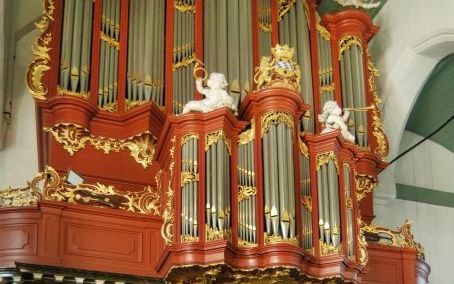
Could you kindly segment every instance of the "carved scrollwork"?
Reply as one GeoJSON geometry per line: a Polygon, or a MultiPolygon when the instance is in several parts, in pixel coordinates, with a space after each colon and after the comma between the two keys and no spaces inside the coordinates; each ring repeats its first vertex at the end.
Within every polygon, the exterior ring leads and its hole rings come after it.
{"type": "Polygon", "coordinates": [[[303,142],[302,136],[304,135],[300,134],[299,139],[299,147],[300,153],[306,157],[307,159],[309,156],[309,151],[308,147],[304,141],[303,142]]]}
{"type": "Polygon", "coordinates": [[[296,0],[279,0],[279,14],[278,21],[281,21],[284,15],[289,12],[292,7],[296,2],[296,0]]]}
{"type": "Polygon", "coordinates": [[[212,228],[207,225],[206,226],[206,241],[226,240],[230,239],[231,235],[231,233],[230,229],[225,230],[221,230],[212,228]]]}
{"type": "Polygon", "coordinates": [[[367,174],[361,174],[355,173],[356,197],[357,196],[358,201],[361,201],[366,195],[374,190],[379,184],[377,178],[371,175],[367,174]]]}
{"type": "Polygon", "coordinates": [[[265,235],[265,243],[266,245],[271,244],[282,243],[286,243],[294,245],[298,245],[298,241],[297,236],[290,238],[284,239],[282,236],[278,235],[268,235],[266,232],[265,235]]]}
{"type": "Polygon", "coordinates": [[[88,142],[96,149],[101,151],[105,154],[109,154],[113,152],[119,152],[125,150],[129,150],[131,157],[145,169],[152,164],[154,158],[156,143],[156,139],[152,134],[147,132],[122,140],[118,140],[110,138],[99,137],[91,135],[88,130],[80,126],[72,124],[58,124],[52,127],[44,127],[45,132],[50,132],[58,143],[62,144],[64,149],[72,156],[78,151],[84,148],[88,142]]]}
{"type": "Polygon", "coordinates": [[[340,60],[344,52],[354,45],[358,46],[361,53],[363,52],[363,48],[362,43],[360,38],[353,36],[344,36],[339,42],[339,60],[340,60]]]}
{"type": "Polygon", "coordinates": [[[208,150],[210,146],[218,142],[218,140],[223,139],[228,150],[229,154],[231,154],[231,141],[230,139],[223,130],[219,130],[214,132],[213,132],[206,135],[206,139],[205,150],[206,152],[208,150]]]}
{"type": "Polygon", "coordinates": [[[171,141],[171,146],[169,150],[170,158],[170,162],[168,168],[169,176],[166,194],[166,201],[165,208],[162,215],[164,221],[161,228],[161,235],[167,245],[173,243],[173,236],[174,238],[173,229],[173,225],[175,216],[174,211],[174,191],[172,188],[175,164],[175,150],[176,138],[174,135],[171,141]]]}
{"type": "Polygon", "coordinates": [[[318,32],[323,39],[327,41],[330,41],[331,37],[331,35],[327,29],[323,26],[319,24],[317,24],[316,27],[318,32]]]}
{"type": "Polygon", "coordinates": [[[272,124],[273,125],[279,123],[284,123],[288,128],[293,129],[294,125],[294,123],[293,116],[285,112],[279,111],[271,111],[266,113],[262,116],[261,127],[262,125],[261,132],[261,133],[262,138],[264,134],[268,131],[272,124]]]}
{"type": "Polygon", "coordinates": [[[304,208],[308,210],[310,212],[312,212],[312,200],[311,196],[302,196],[301,201],[302,204],[304,208]]]}
{"type": "Polygon", "coordinates": [[[250,129],[247,130],[240,133],[238,139],[238,143],[236,144],[241,145],[247,144],[255,139],[255,119],[252,119],[250,129]]]}
{"type": "Polygon", "coordinates": [[[320,241],[320,251],[321,255],[323,255],[336,254],[341,252],[341,247],[340,245],[336,246],[332,245],[333,244],[328,244],[324,242],[320,241]]]}
{"type": "Polygon", "coordinates": [[[49,200],[108,208],[117,209],[145,214],[160,215],[160,195],[158,191],[150,186],[146,186],[142,191],[118,191],[115,187],[98,183],[94,184],[85,184],[73,185],[66,182],[65,176],[61,176],[51,167],[47,167],[44,171],[36,176],[31,182],[27,182],[27,187],[18,189],[9,188],[4,191],[0,191],[0,207],[25,206],[31,206],[36,204],[41,200],[49,200]]]}
{"type": "Polygon", "coordinates": [[[46,72],[50,70],[50,63],[51,59],[49,53],[51,49],[50,45],[52,40],[51,24],[54,20],[54,15],[55,7],[54,0],[43,0],[43,11],[40,20],[36,23],[36,27],[41,31],[41,35],[36,40],[33,46],[33,59],[26,73],[26,78],[27,86],[34,99],[41,100],[45,100],[47,97],[48,89],[42,81],[42,79],[46,72]]]}
{"type": "Polygon", "coordinates": [[[246,186],[239,186],[238,198],[238,202],[242,201],[244,199],[249,198],[247,197],[252,196],[256,195],[256,187],[246,186]]]}
{"type": "Polygon", "coordinates": [[[321,153],[316,155],[316,170],[319,171],[321,167],[329,162],[329,160],[330,160],[334,161],[337,171],[338,169],[338,165],[337,158],[334,152],[332,151],[328,151],[330,152],[321,153]]]}

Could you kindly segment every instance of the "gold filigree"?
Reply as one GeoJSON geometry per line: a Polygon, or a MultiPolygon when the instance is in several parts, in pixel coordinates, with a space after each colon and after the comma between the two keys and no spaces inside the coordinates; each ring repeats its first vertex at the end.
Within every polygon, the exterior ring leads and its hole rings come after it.
{"type": "MultiPolygon", "coordinates": [[[[361,265],[365,266],[367,264],[368,260],[367,243],[361,226],[360,232],[357,236],[357,239],[359,251],[359,260],[361,264],[361,265]]],[[[358,222],[360,225],[365,223],[362,223],[361,218],[358,218],[358,222]]]]}
{"type": "Polygon", "coordinates": [[[185,4],[183,0],[175,0],[174,5],[175,9],[176,9],[180,12],[186,12],[195,13],[195,5],[185,4]]]}
{"type": "Polygon", "coordinates": [[[173,64],[173,71],[174,71],[180,68],[186,67],[195,62],[195,53],[192,54],[184,58],[180,61],[173,64]]]}
{"type": "Polygon", "coordinates": [[[148,102],[147,101],[135,100],[137,101],[127,99],[125,100],[126,110],[130,110],[134,108],[144,104],[148,102]]]}
{"type": "Polygon", "coordinates": [[[180,144],[182,145],[189,141],[191,139],[199,139],[199,135],[195,133],[190,133],[185,135],[181,138],[180,142],[181,140],[180,144]]]}
{"type": "Polygon", "coordinates": [[[238,240],[238,247],[249,248],[253,247],[257,247],[259,245],[256,243],[252,243],[245,240],[239,239],[238,240]]]}
{"type": "Polygon", "coordinates": [[[300,69],[297,63],[293,59],[294,49],[286,45],[281,46],[278,43],[275,48],[271,48],[271,56],[267,57],[265,56],[261,58],[260,65],[255,68],[254,81],[256,84],[256,90],[260,90],[269,87],[279,87],[289,89],[299,93],[301,91],[300,80],[300,69]]]}
{"type": "Polygon", "coordinates": [[[181,235],[181,242],[195,242],[199,241],[199,237],[198,236],[186,235],[181,235]]]}
{"type": "Polygon", "coordinates": [[[65,95],[71,96],[84,99],[84,100],[88,100],[89,96],[90,96],[90,92],[73,92],[60,87],[61,86],[57,86],[57,94],[62,96],[65,95]]]}
{"type": "Polygon", "coordinates": [[[292,7],[296,2],[296,0],[279,0],[279,12],[278,21],[280,22],[285,14],[289,12],[292,7]]]}
{"type": "Polygon", "coordinates": [[[331,35],[327,29],[323,26],[317,22],[316,27],[319,34],[324,40],[329,41],[331,40],[331,35]]]}
{"type": "Polygon", "coordinates": [[[107,35],[101,31],[100,34],[100,39],[104,41],[109,45],[115,47],[118,51],[120,48],[120,43],[111,37],[107,35]]]}
{"type": "Polygon", "coordinates": [[[299,147],[300,153],[306,157],[307,159],[309,156],[309,151],[308,147],[304,141],[303,140],[303,134],[300,134],[299,137],[299,147]]]}
{"type": "Polygon", "coordinates": [[[320,249],[321,255],[324,255],[337,254],[341,252],[341,246],[339,245],[335,246],[331,244],[328,244],[324,242],[320,241],[320,249]]]}
{"type": "Polygon", "coordinates": [[[294,124],[293,116],[285,112],[279,111],[269,111],[262,116],[261,127],[262,125],[261,132],[261,138],[268,131],[271,126],[272,125],[280,123],[284,123],[287,127],[293,130],[294,124]]]}
{"type": "Polygon", "coordinates": [[[329,162],[329,160],[335,161],[334,162],[337,170],[338,172],[338,165],[337,158],[334,152],[335,151],[331,151],[322,153],[316,155],[316,166],[317,164],[316,170],[319,171],[321,167],[329,162]]]}
{"type": "Polygon", "coordinates": [[[373,150],[384,159],[389,153],[389,144],[387,136],[384,130],[384,125],[382,121],[382,116],[381,107],[382,101],[378,93],[376,84],[376,80],[379,75],[379,71],[376,67],[367,49],[369,77],[368,80],[369,86],[369,90],[371,94],[373,99],[372,120],[373,134],[376,138],[377,142],[377,148],[373,150]]]}
{"type": "Polygon", "coordinates": [[[115,102],[111,102],[106,104],[99,108],[103,111],[110,112],[112,113],[117,111],[117,103],[115,102]]]}
{"type": "Polygon", "coordinates": [[[358,201],[361,201],[366,195],[374,190],[379,184],[377,178],[371,175],[367,174],[359,174],[355,172],[355,176],[354,174],[355,180],[356,190],[356,194],[358,201]]]}
{"type": "Polygon", "coordinates": [[[31,182],[27,182],[27,187],[19,189],[6,189],[6,191],[0,191],[1,202],[0,207],[25,206],[35,205],[39,200],[49,200],[108,208],[118,209],[145,214],[160,215],[160,192],[150,186],[146,186],[142,191],[119,191],[114,186],[97,183],[95,184],[85,184],[73,185],[66,182],[66,176],[61,176],[51,167],[46,167],[44,171],[36,176],[31,182]],[[15,197],[15,201],[10,199],[15,197]]]}
{"type": "Polygon", "coordinates": [[[252,196],[256,195],[257,190],[256,187],[248,186],[239,186],[238,197],[238,202],[242,201],[244,199],[249,198],[247,197],[252,196]]]}
{"type": "Polygon", "coordinates": [[[311,196],[302,196],[301,201],[302,204],[304,208],[305,208],[310,212],[312,212],[312,200],[311,196]]]}
{"type": "Polygon", "coordinates": [[[255,119],[252,119],[250,129],[247,130],[242,132],[239,134],[238,143],[236,144],[241,145],[247,144],[255,139],[255,119]]]}
{"type": "Polygon", "coordinates": [[[54,0],[43,0],[43,11],[40,20],[36,23],[36,27],[42,32],[33,45],[33,59],[26,73],[26,79],[28,90],[36,100],[44,100],[47,98],[48,90],[46,85],[42,81],[44,75],[51,69],[50,64],[51,59],[49,53],[51,49],[50,45],[52,40],[51,24],[54,20],[54,13],[55,7],[54,0]]]}
{"type": "Polygon", "coordinates": [[[226,240],[230,238],[231,234],[231,233],[230,229],[224,230],[220,230],[216,228],[212,228],[206,224],[206,241],[226,240]]]}
{"type": "Polygon", "coordinates": [[[156,138],[152,134],[147,132],[125,139],[118,140],[110,138],[100,137],[90,135],[89,131],[82,127],[74,124],[58,124],[52,127],[44,127],[44,131],[50,132],[58,143],[62,144],[64,149],[72,156],[78,151],[84,148],[88,141],[95,149],[103,151],[104,154],[109,154],[113,152],[118,152],[128,149],[130,152],[130,156],[145,169],[152,164],[154,158],[156,143],[156,138]]]}
{"type": "Polygon", "coordinates": [[[324,85],[320,86],[320,94],[334,92],[335,88],[335,87],[334,83],[330,83],[332,84],[324,85]]]}
{"type": "Polygon", "coordinates": [[[264,233],[265,239],[265,243],[266,245],[273,244],[282,243],[286,243],[294,245],[298,245],[298,240],[296,236],[295,236],[291,238],[284,239],[282,236],[278,235],[269,235],[266,233],[264,233]]]}
{"type": "Polygon", "coordinates": [[[166,202],[164,211],[162,215],[164,221],[161,228],[161,234],[166,244],[172,244],[173,240],[174,207],[173,201],[174,197],[174,190],[172,189],[172,185],[174,173],[175,161],[175,150],[176,138],[174,135],[171,140],[171,145],[169,150],[170,160],[168,168],[169,176],[167,188],[166,197],[167,201],[166,202]]]}
{"type": "Polygon", "coordinates": [[[372,224],[368,225],[359,219],[360,224],[361,232],[366,235],[368,241],[390,246],[401,247],[414,248],[417,252],[418,258],[424,259],[424,249],[419,242],[416,242],[412,233],[411,232],[411,224],[409,220],[405,220],[404,224],[396,229],[398,230],[392,230],[388,228],[372,224]]]}
{"type": "Polygon", "coordinates": [[[181,172],[181,187],[182,187],[187,183],[196,182],[194,181],[199,181],[199,175],[198,173],[186,172],[181,172]]]}
{"type": "Polygon", "coordinates": [[[205,150],[206,152],[210,147],[210,146],[216,143],[221,139],[224,140],[225,144],[226,148],[227,147],[229,154],[231,154],[231,141],[230,139],[223,130],[219,130],[214,132],[213,132],[206,135],[206,139],[205,150]]]}
{"type": "Polygon", "coordinates": [[[260,22],[259,21],[258,26],[259,31],[266,32],[270,32],[272,31],[272,27],[270,23],[264,22],[260,22]]]}
{"type": "Polygon", "coordinates": [[[361,39],[355,36],[347,36],[349,35],[345,36],[339,41],[339,60],[341,60],[343,53],[347,50],[353,45],[355,45],[359,47],[361,54],[363,51],[363,49],[361,39]]]}

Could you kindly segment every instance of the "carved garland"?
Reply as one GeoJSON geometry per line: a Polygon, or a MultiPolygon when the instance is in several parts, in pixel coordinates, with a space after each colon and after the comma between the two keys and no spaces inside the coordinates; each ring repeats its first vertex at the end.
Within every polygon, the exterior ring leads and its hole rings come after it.
{"type": "Polygon", "coordinates": [[[330,161],[328,160],[333,160],[335,164],[337,172],[338,170],[338,165],[337,158],[333,150],[328,152],[322,153],[316,155],[316,170],[319,171],[321,167],[328,163],[330,161]]]}
{"type": "Polygon", "coordinates": [[[368,80],[369,86],[369,90],[372,95],[373,100],[372,119],[373,134],[376,138],[377,142],[377,148],[373,150],[384,159],[389,153],[389,142],[384,130],[384,125],[382,121],[382,116],[381,107],[382,101],[378,94],[376,83],[376,79],[379,75],[379,71],[372,60],[368,50],[367,49],[369,77],[368,80]]]}
{"type": "Polygon", "coordinates": [[[265,113],[262,117],[262,123],[261,136],[263,137],[264,134],[268,131],[271,126],[272,125],[280,123],[285,123],[288,128],[293,129],[294,125],[294,123],[293,116],[285,112],[279,111],[272,111],[265,113]]]}
{"type": "Polygon", "coordinates": [[[129,191],[120,191],[111,186],[107,186],[99,183],[93,184],[84,184],[74,185],[70,184],[65,181],[66,176],[61,176],[51,167],[47,167],[44,171],[36,176],[31,182],[27,182],[27,187],[14,189],[10,188],[0,191],[0,207],[31,206],[36,205],[39,200],[51,200],[85,205],[89,205],[106,208],[118,209],[145,214],[160,215],[160,196],[159,191],[147,185],[142,191],[135,192],[129,191]]]}
{"type": "Polygon", "coordinates": [[[339,60],[341,60],[341,58],[344,52],[349,49],[352,45],[356,45],[359,47],[361,54],[363,51],[363,49],[361,41],[362,40],[357,37],[353,36],[344,36],[339,42],[339,60]]]}
{"type": "Polygon", "coordinates": [[[219,130],[214,132],[213,132],[206,135],[206,139],[205,150],[206,152],[210,147],[210,146],[218,142],[219,139],[223,139],[228,150],[229,154],[231,154],[231,143],[230,139],[223,130],[219,130]]]}
{"type": "Polygon", "coordinates": [[[50,44],[51,46],[52,37],[51,26],[54,20],[54,11],[55,9],[54,0],[43,0],[43,11],[40,20],[36,23],[36,27],[41,31],[41,35],[36,40],[33,46],[33,59],[26,73],[26,78],[27,86],[34,99],[40,100],[44,100],[47,98],[48,90],[44,83],[41,81],[46,72],[50,70],[50,63],[51,59],[49,53],[51,49],[50,44]]]}
{"type": "Polygon", "coordinates": [[[174,207],[173,201],[174,195],[174,190],[172,189],[172,185],[174,173],[175,161],[175,150],[176,138],[174,135],[171,141],[171,146],[169,150],[170,156],[170,162],[168,168],[169,176],[166,195],[167,200],[164,211],[162,215],[163,219],[164,219],[163,224],[161,228],[161,234],[166,244],[172,244],[173,240],[174,207]]]}
{"type": "Polygon", "coordinates": [[[72,124],[58,124],[52,127],[44,127],[44,131],[50,132],[58,143],[62,144],[64,149],[72,156],[78,151],[84,148],[88,141],[96,150],[102,150],[104,154],[109,154],[113,152],[119,152],[128,149],[130,152],[130,156],[145,169],[152,164],[154,158],[156,143],[156,139],[152,134],[147,132],[122,140],[117,140],[110,138],[99,137],[91,135],[88,130],[80,126],[72,124]]]}
{"type": "Polygon", "coordinates": [[[296,2],[296,0],[279,0],[279,12],[278,21],[280,22],[286,13],[288,13],[293,6],[296,2]]]}
{"type": "Polygon", "coordinates": [[[252,119],[251,121],[251,125],[250,129],[247,130],[240,133],[238,138],[238,145],[243,145],[247,144],[255,139],[255,119],[252,119]]]}
{"type": "Polygon", "coordinates": [[[331,35],[327,29],[323,26],[319,24],[317,24],[316,27],[319,34],[324,40],[329,41],[331,40],[331,35]]]}
{"type": "Polygon", "coordinates": [[[355,172],[355,176],[356,194],[358,201],[361,201],[366,195],[374,190],[379,184],[378,180],[374,176],[367,174],[359,174],[355,172]]]}

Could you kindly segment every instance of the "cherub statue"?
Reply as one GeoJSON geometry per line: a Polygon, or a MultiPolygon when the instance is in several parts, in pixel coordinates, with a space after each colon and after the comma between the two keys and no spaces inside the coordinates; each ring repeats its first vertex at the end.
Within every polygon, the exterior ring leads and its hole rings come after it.
{"type": "Polygon", "coordinates": [[[227,93],[226,88],[228,85],[224,75],[220,73],[211,73],[207,81],[207,88],[203,88],[202,81],[204,79],[198,78],[196,80],[196,87],[198,92],[205,96],[205,98],[199,101],[190,101],[185,105],[183,109],[182,114],[188,113],[192,111],[201,112],[207,112],[215,110],[224,107],[228,107],[236,114],[237,108],[232,97],[227,93]]]}
{"type": "Polygon", "coordinates": [[[376,0],[334,0],[338,3],[343,6],[353,6],[356,8],[370,9],[379,7],[381,3],[380,1],[374,2],[376,0]]]}
{"type": "Polygon", "coordinates": [[[353,143],[355,142],[355,138],[348,130],[346,123],[350,114],[348,110],[344,110],[344,114],[342,117],[342,110],[338,105],[336,101],[327,101],[324,105],[322,114],[318,115],[319,121],[323,123],[324,127],[320,134],[322,134],[330,132],[339,129],[344,139],[349,142],[353,143]]]}

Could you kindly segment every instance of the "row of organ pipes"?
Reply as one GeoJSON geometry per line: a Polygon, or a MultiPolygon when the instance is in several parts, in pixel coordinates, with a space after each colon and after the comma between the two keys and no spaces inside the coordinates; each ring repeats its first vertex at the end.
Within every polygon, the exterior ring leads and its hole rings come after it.
{"type": "MultiPolygon", "coordinates": [[[[251,1],[233,0],[203,1],[204,63],[208,73],[215,72],[224,73],[228,81],[230,93],[238,103],[243,99],[247,91],[251,91],[253,74],[252,25],[250,20],[253,12],[251,1]]],[[[164,45],[166,0],[130,0],[129,4],[127,52],[126,107],[130,108],[151,100],[162,108],[165,104],[164,97],[164,45]]],[[[88,97],[90,92],[91,38],[94,3],[89,0],[64,1],[64,15],[63,20],[59,80],[60,91],[88,97]]],[[[332,44],[329,32],[322,26],[317,23],[317,40],[319,88],[321,107],[326,101],[334,99],[334,87],[333,64],[339,64],[340,70],[342,105],[349,108],[365,107],[367,102],[364,75],[363,50],[360,39],[350,38],[358,44],[349,45],[341,54],[338,62],[332,62],[332,44]]],[[[195,98],[193,70],[196,58],[195,47],[195,0],[174,0],[173,5],[173,43],[172,60],[173,80],[172,113],[180,114],[184,105],[195,98]]],[[[278,24],[279,42],[295,48],[295,58],[300,67],[301,77],[301,96],[311,108],[302,119],[304,132],[314,133],[315,118],[311,65],[310,34],[307,4],[301,0],[289,2],[279,15],[278,24]]],[[[118,78],[120,42],[120,32],[121,0],[102,0],[102,17],[100,35],[100,42],[98,94],[98,105],[102,110],[115,111],[118,98],[118,78]]],[[[260,56],[268,56],[271,44],[271,0],[257,0],[258,38],[258,47],[260,56]]],[[[359,146],[365,148],[369,146],[367,127],[367,112],[354,112],[348,122],[349,129],[354,135],[359,146]]]]}

